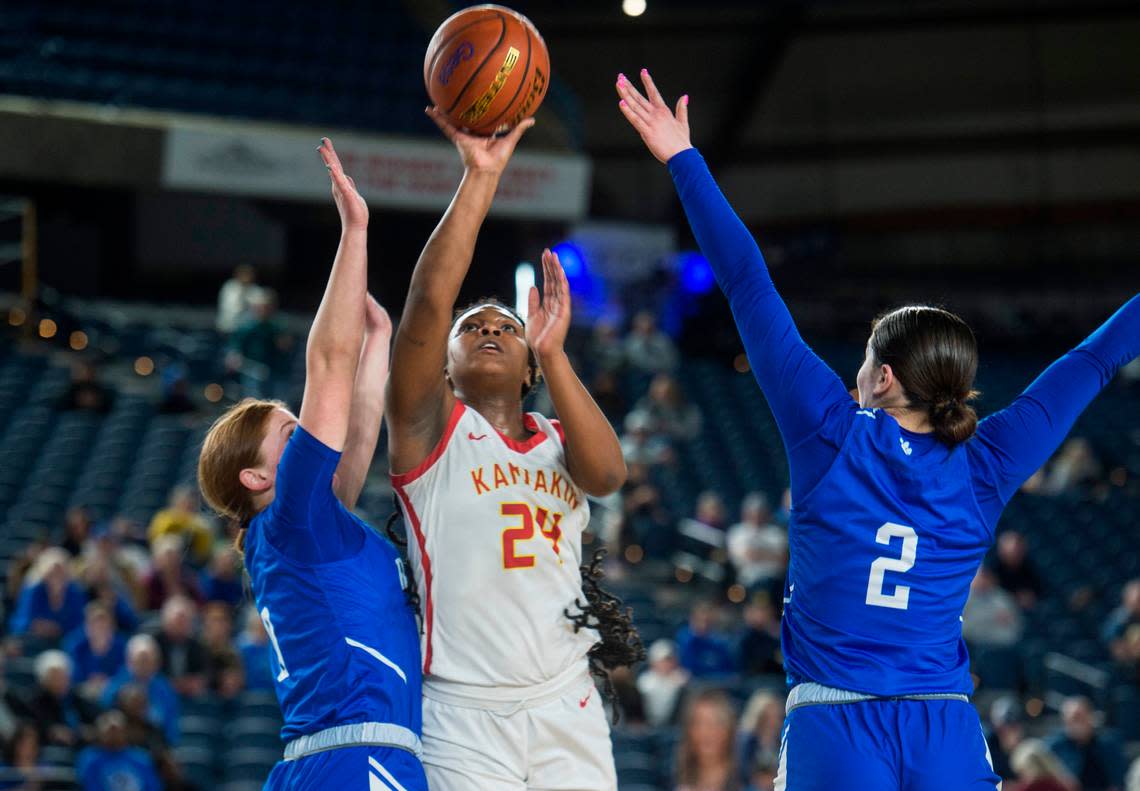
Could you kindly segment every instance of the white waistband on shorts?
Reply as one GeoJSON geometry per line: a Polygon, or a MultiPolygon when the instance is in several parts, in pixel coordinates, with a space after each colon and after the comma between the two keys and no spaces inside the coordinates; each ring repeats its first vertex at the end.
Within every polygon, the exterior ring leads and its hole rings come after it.
{"type": "Polygon", "coordinates": [[[423,694],[425,698],[455,706],[480,709],[502,714],[509,714],[519,710],[532,708],[560,698],[576,686],[592,682],[586,661],[576,662],[554,677],[543,683],[527,687],[476,687],[427,678],[423,679],[423,694]]]}
{"type": "Polygon", "coordinates": [[[894,696],[879,696],[835,688],[812,682],[804,682],[793,687],[788,696],[786,704],[786,713],[790,713],[795,708],[807,705],[828,705],[852,703],[871,700],[957,700],[969,702],[968,696],[956,693],[939,693],[913,694],[894,696]]]}
{"type": "Polygon", "coordinates": [[[365,722],[337,726],[314,733],[301,736],[287,743],[284,752],[284,761],[291,761],[316,753],[339,748],[363,746],[378,746],[402,749],[420,757],[422,753],[420,738],[408,728],[391,723],[365,722]]]}

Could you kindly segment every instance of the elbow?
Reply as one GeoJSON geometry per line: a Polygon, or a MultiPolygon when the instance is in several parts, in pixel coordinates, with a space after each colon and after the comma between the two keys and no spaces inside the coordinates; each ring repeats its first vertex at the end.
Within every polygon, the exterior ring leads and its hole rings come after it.
{"type": "Polygon", "coordinates": [[[628,471],[624,458],[619,456],[616,462],[596,471],[594,475],[589,476],[589,480],[581,481],[579,485],[587,495],[595,497],[603,497],[612,494],[620,489],[624,484],[628,476],[628,471]]]}

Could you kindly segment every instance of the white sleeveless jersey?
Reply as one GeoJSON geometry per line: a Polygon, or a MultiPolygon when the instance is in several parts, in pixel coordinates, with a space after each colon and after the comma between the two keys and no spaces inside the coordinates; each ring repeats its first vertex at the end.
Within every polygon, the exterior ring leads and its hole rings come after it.
{"type": "Polygon", "coordinates": [[[439,444],[417,469],[391,477],[408,527],[408,552],[420,596],[423,618],[422,654],[427,680],[472,687],[469,694],[539,685],[584,662],[587,651],[600,638],[595,630],[575,631],[564,610],[578,611],[574,601],[586,601],[581,586],[581,535],[588,522],[589,509],[584,493],[570,481],[560,425],[535,412],[526,415],[523,422],[534,435],[524,443],[505,437],[475,410],[457,402],[439,444]]]}

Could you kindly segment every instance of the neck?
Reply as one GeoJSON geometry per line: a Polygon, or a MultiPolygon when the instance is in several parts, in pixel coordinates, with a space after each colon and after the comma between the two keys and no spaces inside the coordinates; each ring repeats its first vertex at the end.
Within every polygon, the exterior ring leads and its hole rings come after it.
{"type": "Polygon", "coordinates": [[[933,431],[927,411],[920,407],[913,406],[900,396],[877,399],[872,399],[867,406],[871,408],[881,408],[897,420],[900,426],[909,431],[916,433],[929,433],[933,431]]]}
{"type": "Polygon", "coordinates": [[[501,395],[489,394],[481,395],[461,396],[463,403],[477,412],[501,433],[515,440],[526,440],[530,434],[524,426],[521,401],[516,397],[505,397],[501,395]]]}

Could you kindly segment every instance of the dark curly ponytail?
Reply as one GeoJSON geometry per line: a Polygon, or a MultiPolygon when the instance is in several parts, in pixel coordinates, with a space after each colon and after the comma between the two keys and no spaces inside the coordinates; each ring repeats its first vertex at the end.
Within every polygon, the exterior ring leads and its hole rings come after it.
{"type": "Polygon", "coordinates": [[[954,446],[969,439],[974,433],[978,422],[976,412],[968,402],[979,395],[973,388],[978,362],[976,339],[968,326],[959,316],[939,308],[919,305],[901,307],[880,316],[873,323],[869,345],[876,362],[890,366],[912,405],[926,410],[936,437],[946,445],[954,446]]]}
{"type": "Polygon", "coordinates": [[[621,599],[601,587],[598,582],[605,576],[601,566],[607,554],[605,548],[594,552],[592,562],[581,566],[582,584],[586,602],[574,601],[580,612],[572,613],[568,607],[563,613],[573,622],[575,632],[588,628],[598,630],[602,641],[593,646],[588,653],[590,674],[601,684],[603,697],[613,704],[613,723],[617,723],[620,713],[616,703],[616,694],[608,671],[623,666],[631,666],[645,659],[646,653],[640,636],[632,621],[632,609],[624,606],[621,599]]]}
{"type": "Polygon", "coordinates": [[[395,524],[401,514],[398,503],[394,494],[393,499],[395,509],[388,519],[385,525],[385,533],[390,542],[399,549],[405,577],[404,593],[408,604],[413,610],[422,629],[422,620],[421,602],[410,562],[408,560],[406,551],[407,543],[406,538],[395,530],[395,524]]]}

